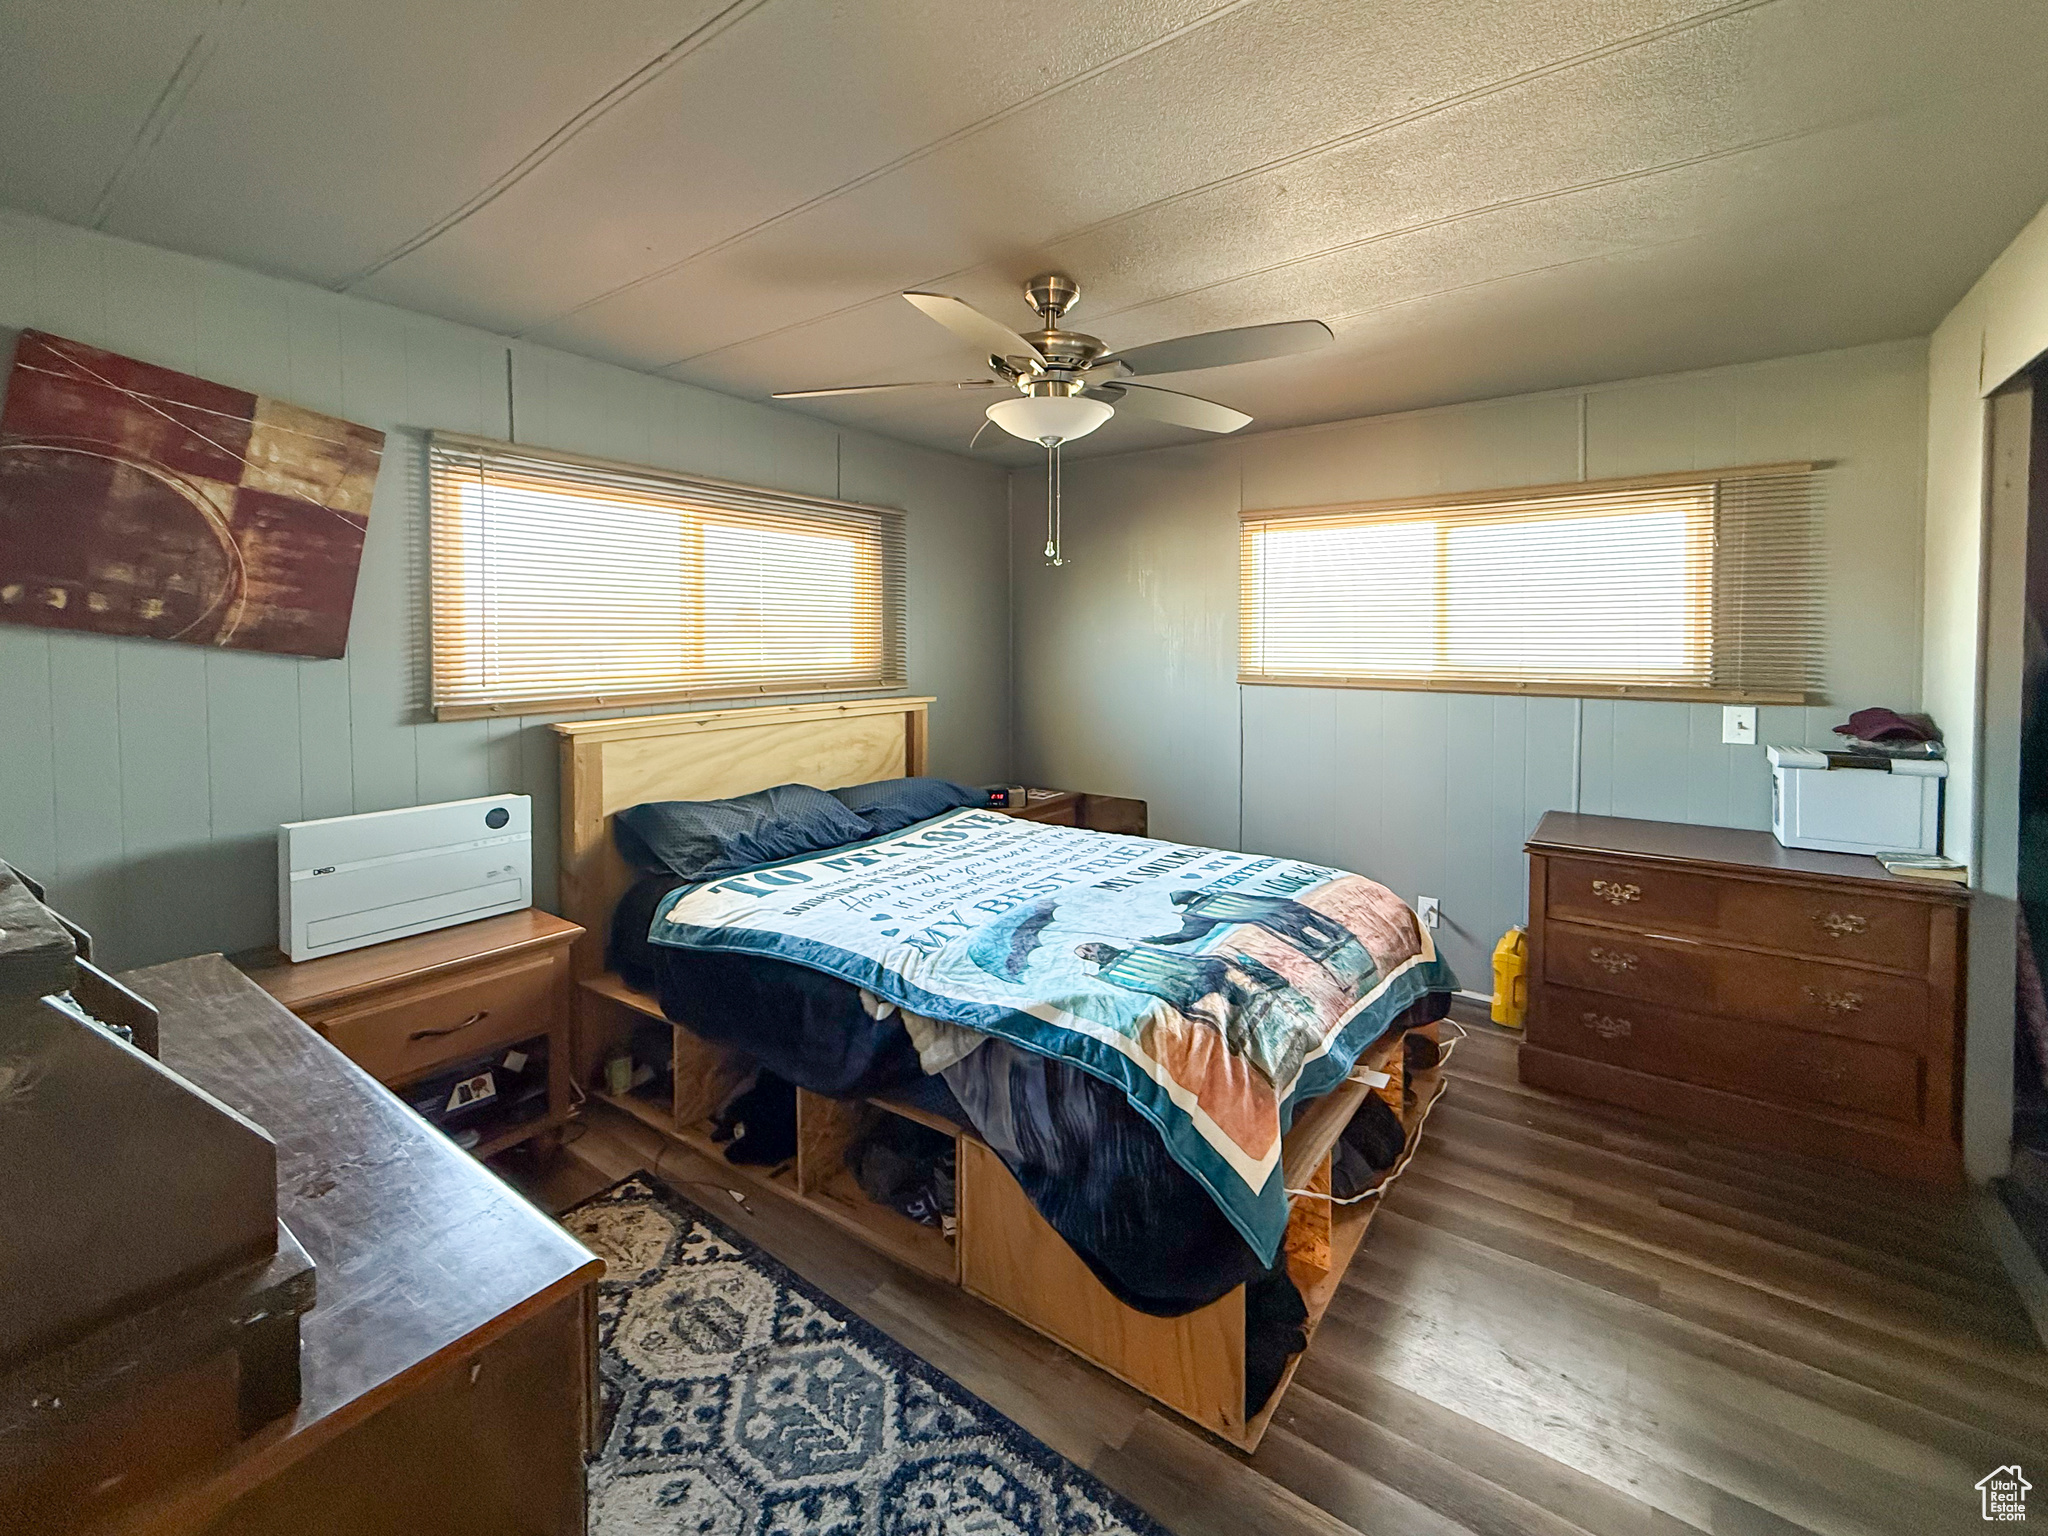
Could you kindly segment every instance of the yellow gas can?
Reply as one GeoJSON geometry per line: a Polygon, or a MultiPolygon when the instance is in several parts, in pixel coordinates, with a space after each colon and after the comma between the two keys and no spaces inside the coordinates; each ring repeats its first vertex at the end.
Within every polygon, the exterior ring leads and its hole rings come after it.
{"type": "Polygon", "coordinates": [[[1497,945],[1493,955],[1493,991],[1491,1018],[1495,1023],[1514,1028],[1523,1028],[1527,1007],[1527,935],[1521,927],[1514,927],[1507,931],[1497,945]]]}

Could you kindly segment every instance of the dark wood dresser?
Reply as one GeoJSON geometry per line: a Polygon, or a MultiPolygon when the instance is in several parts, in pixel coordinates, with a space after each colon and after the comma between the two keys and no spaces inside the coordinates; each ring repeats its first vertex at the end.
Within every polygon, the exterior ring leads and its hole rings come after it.
{"type": "Polygon", "coordinates": [[[1873,858],[1784,848],[1767,832],[1550,812],[1530,838],[1530,1012],[1519,1064],[1522,1081],[1686,1122],[1736,1141],[1952,1184],[1962,1178],[1958,1128],[1966,889],[1888,874],[1873,858]]]}
{"type": "Polygon", "coordinates": [[[216,954],[126,973],[120,980],[159,1009],[162,1062],[266,1129],[275,1141],[279,1212],[316,1260],[317,1302],[301,1321],[301,1403],[196,1476],[150,1491],[99,1536],[411,1536],[579,1536],[586,1529],[583,1454],[595,1430],[597,1259],[216,954]]]}

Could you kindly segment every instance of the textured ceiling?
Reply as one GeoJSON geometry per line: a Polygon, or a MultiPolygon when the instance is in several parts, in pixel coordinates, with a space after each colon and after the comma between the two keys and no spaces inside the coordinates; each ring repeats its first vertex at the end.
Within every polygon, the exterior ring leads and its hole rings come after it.
{"type": "MultiPolygon", "coordinates": [[[[2048,195],[2048,6],[2037,0],[1209,0],[358,0],[322,6],[271,0],[0,0],[0,203],[305,280],[746,396],[841,383],[972,376],[968,350],[892,295],[908,286],[955,292],[1018,328],[1032,324],[1017,285],[1047,267],[1076,276],[1084,296],[1068,323],[1124,347],[1198,330],[1314,315],[1338,334],[1323,352],[1162,380],[1255,413],[1253,430],[1846,345],[1928,331],[2048,195]]],[[[945,448],[963,448],[989,398],[942,394],[806,403],[818,415],[945,448]]],[[[1195,435],[1121,419],[1076,449],[1116,451],[1195,435]]]]}

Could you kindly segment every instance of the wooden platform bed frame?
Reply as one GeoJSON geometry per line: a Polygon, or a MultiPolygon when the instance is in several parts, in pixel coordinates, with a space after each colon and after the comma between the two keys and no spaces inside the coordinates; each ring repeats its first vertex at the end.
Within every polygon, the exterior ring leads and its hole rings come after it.
{"type": "MultiPolygon", "coordinates": [[[[798,1090],[798,1156],[772,1170],[726,1165],[736,1185],[789,1199],[931,1277],[962,1286],[1243,1450],[1255,1449],[1299,1365],[1298,1354],[1259,1413],[1245,1416],[1245,1314],[1242,1288],[1193,1313],[1167,1320],[1132,1310],[1113,1297],[1037,1212],[1003,1164],[972,1132],[887,1098],[845,1102],[798,1090]],[[957,1138],[957,1230],[953,1240],[867,1198],[845,1165],[845,1152],[874,1116],[901,1115],[957,1138]]],[[[657,1001],[604,970],[604,946],[614,907],[633,877],[613,848],[609,818],[624,807],[655,799],[718,799],[793,781],[829,788],[924,772],[928,698],[885,698],[557,724],[562,756],[562,914],[586,929],[577,949],[576,1073],[586,1089],[686,1146],[724,1163],[707,1133],[711,1115],[749,1068],[739,1057],[673,1025],[673,1096],[660,1100],[602,1092],[604,1059],[645,1020],[668,1022],[657,1001]]],[[[1289,1189],[1329,1189],[1331,1150],[1368,1092],[1380,1092],[1405,1118],[1413,1142],[1422,1111],[1440,1087],[1433,1070],[1404,1085],[1401,1041],[1389,1039],[1361,1060],[1394,1078],[1384,1090],[1353,1080],[1306,1108],[1284,1142],[1284,1175],[1289,1189]]],[[[1291,1272],[1307,1304],[1311,1337],[1378,1209],[1377,1199],[1341,1207],[1306,1196],[1294,1201],[1285,1245],[1291,1272]]]]}

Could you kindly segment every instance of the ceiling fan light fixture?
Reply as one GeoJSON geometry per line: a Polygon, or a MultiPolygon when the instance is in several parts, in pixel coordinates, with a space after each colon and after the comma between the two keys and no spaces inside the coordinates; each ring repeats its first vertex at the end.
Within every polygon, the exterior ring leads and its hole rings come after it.
{"type": "Polygon", "coordinates": [[[997,402],[986,410],[987,419],[1017,438],[1040,445],[1069,442],[1087,435],[1113,417],[1113,408],[1105,402],[1076,395],[1044,395],[1022,396],[997,402]]]}

